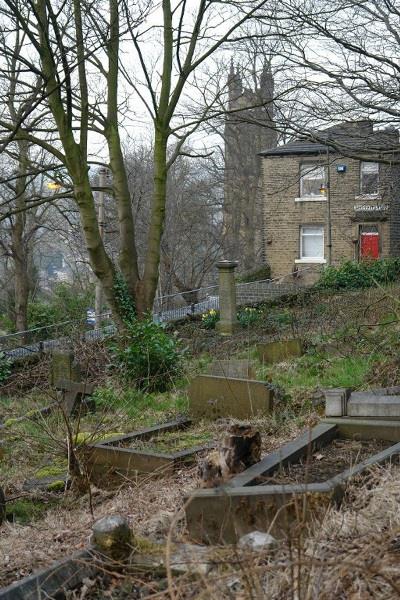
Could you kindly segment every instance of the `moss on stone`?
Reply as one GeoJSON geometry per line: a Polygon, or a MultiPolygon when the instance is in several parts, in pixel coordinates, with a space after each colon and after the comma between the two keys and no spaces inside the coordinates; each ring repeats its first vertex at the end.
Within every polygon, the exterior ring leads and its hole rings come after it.
{"type": "Polygon", "coordinates": [[[135,551],[141,554],[152,555],[163,555],[165,552],[165,545],[156,543],[146,538],[135,535],[134,540],[135,551]]]}
{"type": "Polygon", "coordinates": [[[53,492],[64,491],[65,487],[65,481],[63,480],[57,480],[55,481],[54,481],[47,486],[47,490],[53,492]]]}
{"type": "Polygon", "coordinates": [[[81,445],[85,443],[97,443],[118,436],[125,435],[120,432],[95,433],[97,432],[79,432],[73,438],[76,445],[81,445]]]}
{"type": "Polygon", "coordinates": [[[50,464],[42,467],[37,471],[35,473],[35,477],[38,479],[44,479],[44,478],[56,476],[64,474],[67,470],[67,464],[66,462],[63,464],[50,464]]]}

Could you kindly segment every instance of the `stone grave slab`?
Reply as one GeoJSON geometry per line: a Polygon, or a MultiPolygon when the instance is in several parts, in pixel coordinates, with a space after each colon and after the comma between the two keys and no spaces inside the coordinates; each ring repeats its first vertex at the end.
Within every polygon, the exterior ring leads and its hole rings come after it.
{"type": "Polygon", "coordinates": [[[62,404],[67,415],[71,416],[80,403],[88,405],[88,399],[93,394],[94,388],[93,384],[72,381],[67,379],[59,379],[55,385],[56,389],[61,392],[62,398],[62,404]]]}
{"type": "Polygon", "coordinates": [[[257,351],[260,361],[264,364],[272,364],[284,361],[290,358],[294,358],[302,356],[304,353],[302,340],[298,339],[291,339],[287,340],[275,341],[257,345],[257,351]]]}
{"type": "Polygon", "coordinates": [[[299,514],[310,516],[324,513],[329,503],[341,501],[348,483],[354,476],[364,474],[371,466],[398,459],[400,452],[400,422],[388,432],[388,422],[376,420],[368,426],[368,420],[335,418],[327,420],[263,459],[219,488],[197,490],[185,497],[186,520],[190,537],[194,542],[211,543],[235,543],[242,536],[255,530],[271,533],[277,538],[288,535],[292,526],[296,523],[299,514]],[[335,452],[331,458],[332,469],[324,480],[317,468],[314,472],[315,477],[308,482],[307,471],[311,458],[315,465],[320,465],[319,458],[315,458],[315,451],[322,453],[337,441],[341,452],[341,446],[348,437],[351,444],[359,444],[358,439],[375,440],[375,444],[364,443],[364,458],[340,471],[335,452]],[[305,479],[286,484],[282,469],[297,467],[306,474],[305,479]],[[369,453],[369,447],[375,448],[374,453],[369,453]],[[269,480],[276,483],[264,484],[269,480]]]}
{"type": "Polygon", "coordinates": [[[82,379],[82,374],[80,364],[75,359],[73,351],[53,351],[52,355],[50,375],[50,384],[54,387],[59,380],[70,380],[76,382],[80,382],[82,379]]]}
{"type": "Polygon", "coordinates": [[[209,418],[232,417],[243,419],[258,415],[266,415],[272,411],[273,401],[273,391],[263,382],[252,380],[204,375],[199,375],[192,380],[189,390],[189,406],[191,416],[197,418],[209,418]]]}
{"type": "Polygon", "coordinates": [[[214,361],[208,366],[207,371],[208,375],[242,379],[248,379],[255,380],[256,378],[254,363],[246,359],[243,360],[239,359],[231,359],[227,360],[218,360],[214,361]]]}

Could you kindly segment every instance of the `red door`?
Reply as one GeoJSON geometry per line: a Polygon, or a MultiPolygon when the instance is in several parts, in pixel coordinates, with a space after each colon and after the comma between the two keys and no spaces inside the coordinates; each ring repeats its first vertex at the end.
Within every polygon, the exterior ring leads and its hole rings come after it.
{"type": "Polygon", "coordinates": [[[360,256],[361,259],[379,259],[379,233],[367,232],[369,233],[361,233],[360,256]]]}

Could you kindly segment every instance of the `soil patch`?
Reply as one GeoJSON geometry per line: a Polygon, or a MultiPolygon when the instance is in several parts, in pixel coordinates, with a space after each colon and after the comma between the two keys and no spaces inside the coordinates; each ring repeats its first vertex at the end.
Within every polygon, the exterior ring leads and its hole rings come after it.
{"type": "Polygon", "coordinates": [[[264,478],[260,485],[273,484],[315,483],[327,480],[352,467],[364,460],[384,450],[392,445],[390,442],[375,440],[359,441],[339,439],[335,439],[328,446],[324,447],[301,461],[297,463],[290,464],[273,474],[273,476],[264,478]]]}

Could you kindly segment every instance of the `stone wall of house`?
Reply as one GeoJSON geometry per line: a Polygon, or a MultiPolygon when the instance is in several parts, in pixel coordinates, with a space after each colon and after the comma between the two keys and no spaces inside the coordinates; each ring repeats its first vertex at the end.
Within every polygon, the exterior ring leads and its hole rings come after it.
{"type": "MultiPolygon", "coordinates": [[[[268,156],[263,158],[263,180],[264,220],[267,262],[271,265],[272,277],[279,277],[297,269],[311,267],[316,263],[299,262],[300,254],[300,227],[306,225],[319,225],[324,227],[324,258],[328,264],[328,202],[325,194],[324,200],[306,201],[296,201],[300,196],[300,164],[320,164],[327,165],[327,157],[319,155],[302,155],[300,156],[268,156]]],[[[380,256],[400,255],[400,215],[399,200],[395,193],[399,188],[396,182],[399,178],[399,173],[390,167],[380,166],[380,187],[383,193],[381,197],[374,199],[360,196],[360,160],[330,155],[330,212],[331,216],[332,264],[337,265],[346,260],[358,259],[358,245],[360,224],[377,225],[380,237],[380,256]],[[373,205],[389,205],[389,209],[382,211],[355,210],[355,206],[370,206],[373,205]],[[346,166],[346,173],[338,173],[336,168],[338,164],[346,166]]]]}

